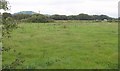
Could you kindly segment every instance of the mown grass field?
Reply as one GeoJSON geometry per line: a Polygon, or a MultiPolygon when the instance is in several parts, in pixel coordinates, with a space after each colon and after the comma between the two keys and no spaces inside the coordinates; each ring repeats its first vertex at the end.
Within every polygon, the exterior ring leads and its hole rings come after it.
{"type": "Polygon", "coordinates": [[[8,52],[3,52],[3,60],[4,58],[3,64],[10,64],[14,59],[16,54],[14,50],[15,48],[16,52],[21,52],[21,58],[25,60],[25,62],[21,65],[23,66],[18,66],[18,68],[39,69],[113,69],[117,68],[118,64],[118,24],[115,22],[103,22],[83,21],[57,21],[53,23],[23,23],[19,24],[19,28],[15,29],[12,33],[12,37],[8,39],[4,39],[3,44],[5,46],[13,48],[8,52]]]}

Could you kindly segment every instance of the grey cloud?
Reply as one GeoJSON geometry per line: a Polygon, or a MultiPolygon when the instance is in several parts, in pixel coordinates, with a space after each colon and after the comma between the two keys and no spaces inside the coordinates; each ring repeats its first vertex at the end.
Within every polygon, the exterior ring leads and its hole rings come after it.
{"type": "Polygon", "coordinates": [[[120,2],[119,0],[118,7],[118,17],[120,17],[120,2]]]}
{"type": "Polygon", "coordinates": [[[11,10],[13,13],[16,12],[24,10],[29,10],[36,11],[40,10],[42,13],[51,14],[56,14],[54,13],[63,14],[77,14],[81,13],[96,14],[108,14],[108,15],[116,17],[117,14],[118,16],[116,9],[117,9],[118,1],[119,0],[28,0],[30,1],[24,0],[7,0],[10,1],[11,7],[12,5],[11,10]]]}

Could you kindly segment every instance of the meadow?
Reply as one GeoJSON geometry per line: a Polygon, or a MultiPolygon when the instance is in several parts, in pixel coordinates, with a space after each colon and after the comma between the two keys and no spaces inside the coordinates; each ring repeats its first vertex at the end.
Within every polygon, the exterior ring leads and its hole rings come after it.
{"type": "Polygon", "coordinates": [[[18,68],[29,69],[116,69],[118,66],[118,26],[117,22],[107,22],[83,21],[73,21],[67,20],[69,21],[56,21],[52,23],[20,23],[18,28],[13,31],[12,31],[11,35],[12,37],[8,39],[9,38],[4,38],[3,43],[3,45],[11,48],[9,52],[3,52],[3,54],[2,56],[4,60],[2,65],[9,64],[14,60],[16,56],[16,52],[20,52],[21,54],[20,58],[21,58],[26,61],[21,65],[16,68],[20,69],[18,68]]]}

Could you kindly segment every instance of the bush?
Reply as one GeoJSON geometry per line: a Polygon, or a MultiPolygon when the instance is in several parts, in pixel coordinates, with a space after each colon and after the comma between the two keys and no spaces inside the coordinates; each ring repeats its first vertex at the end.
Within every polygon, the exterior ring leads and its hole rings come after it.
{"type": "Polygon", "coordinates": [[[39,23],[43,23],[52,22],[53,20],[46,16],[39,14],[35,14],[30,17],[26,19],[22,20],[22,21],[26,22],[39,23]]]}

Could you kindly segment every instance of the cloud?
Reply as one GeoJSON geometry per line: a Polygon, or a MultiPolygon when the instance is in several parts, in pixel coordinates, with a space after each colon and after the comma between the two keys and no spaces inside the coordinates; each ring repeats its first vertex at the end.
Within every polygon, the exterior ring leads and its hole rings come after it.
{"type": "Polygon", "coordinates": [[[119,0],[118,7],[118,17],[120,17],[120,2],[119,0]]]}
{"type": "Polygon", "coordinates": [[[113,17],[117,17],[118,16],[117,12],[118,6],[118,1],[120,0],[8,0],[10,3],[12,7],[11,6],[11,11],[9,12],[13,12],[12,13],[25,10],[25,11],[30,10],[34,11],[36,12],[41,11],[41,13],[46,14],[64,14],[69,15],[82,13],[95,14],[105,14],[113,17]]]}

